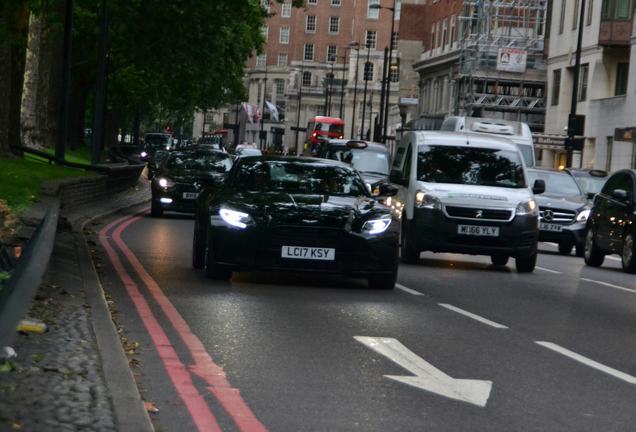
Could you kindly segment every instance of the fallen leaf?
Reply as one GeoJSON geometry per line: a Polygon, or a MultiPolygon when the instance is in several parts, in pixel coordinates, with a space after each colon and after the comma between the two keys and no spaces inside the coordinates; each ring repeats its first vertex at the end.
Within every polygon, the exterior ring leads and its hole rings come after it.
{"type": "Polygon", "coordinates": [[[159,410],[155,405],[155,404],[151,402],[145,401],[144,404],[145,409],[150,413],[158,413],[159,411],[159,410]]]}

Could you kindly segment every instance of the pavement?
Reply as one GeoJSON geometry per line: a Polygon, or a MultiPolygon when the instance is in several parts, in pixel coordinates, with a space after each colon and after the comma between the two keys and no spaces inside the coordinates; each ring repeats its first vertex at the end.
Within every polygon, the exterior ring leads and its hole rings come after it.
{"type": "MultiPolygon", "coordinates": [[[[9,364],[13,370],[0,373],[0,430],[41,431],[149,431],[153,428],[141,399],[118,334],[119,328],[113,323],[109,310],[112,302],[107,301],[91,258],[90,244],[86,244],[81,227],[89,231],[92,220],[146,203],[151,195],[146,180],[140,180],[137,186],[121,193],[105,197],[98,202],[62,214],[54,249],[47,272],[27,316],[45,322],[49,329],[44,333],[18,333],[12,346],[18,355],[9,364]]],[[[39,205],[26,215],[26,219],[36,219],[44,207],[39,205]]]]}

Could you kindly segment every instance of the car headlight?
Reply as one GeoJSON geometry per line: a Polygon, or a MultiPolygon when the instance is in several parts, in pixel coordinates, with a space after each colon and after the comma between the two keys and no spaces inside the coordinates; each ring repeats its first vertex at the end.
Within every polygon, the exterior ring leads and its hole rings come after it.
{"type": "Polygon", "coordinates": [[[577,216],[576,219],[577,222],[586,222],[589,217],[590,213],[590,209],[585,209],[581,211],[580,211],[577,216]]]}
{"type": "Polygon", "coordinates": [[[365,222],[362,228],[362,233],[373,234],[378,234],[382,233],[386,231],[390,225],[392,221],[390,215],[386,215],[381,218],[369,220],[365,222]]]}
{"type": "Polygon", "coordinates": [[[146,158],[148,155],[148,153],[144,151],[143,150],[140,154],[140,155],[142,158],[146,158]]]}
{"type": "Polygon", "coordinates": [[[526,215],[530,214],[533,215],[537,215],[539,214],[538,207],[535,201],[531,199],[531,200],[524,202],[519,203],[516,209],[516,214],[519,215],[526,215]]]}
{"type": "Polygon", "coordinates": [[[441,209],[442,205],[440,200],[434,196],[426,193],[422,191],[417,191],[415,195],[415,203],[418,208],[436,209],[437,210],[441,209]]]}
{"type": "Polygon", "coordinates": [[[175,184],[173,181],[168,178],[162,177],[163,178],[159,178],[157,181],[160,186],[164,188],[170,188],[174,186],[175,184]]]}
{"type": "Polygon", "coordinates": [[[244,229],[247,227],[247,224],[250,220],[250,216],[246,213],[241,212],[225,208],[221,208],[218,213],[225,222],[230,225],[237,228],[244,229]]]}

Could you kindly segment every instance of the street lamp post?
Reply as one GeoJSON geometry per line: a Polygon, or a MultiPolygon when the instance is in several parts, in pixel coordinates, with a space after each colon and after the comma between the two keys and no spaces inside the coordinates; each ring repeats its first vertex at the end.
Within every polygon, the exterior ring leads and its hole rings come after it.
{"type": "Polygon", "coordinates": [[[362,122],[360,136],[360,140],[364,139],[364,134],[366,111],[366,102],[368,85],[370,68],[370,54],[371,44],[367,41],[366,45],[367,47],[367,56],[365,64],[364,73],[363,80],[364,78],[364,92],[363,101],[362,122]]]}
{"type": "Polygon", "coordinates": [[[262,107],[261,111],[260,128],[259,138],[260,144],[260,149],[263,150],[266,143],[264,131],[264,120],[265,106],[266,106],[265,102],[267,91],[267,63],[265,66],[265,73],[263,91],[262,107]]]}
{"type": "Polygon", "coordinates": [[[331,116],[331,111],[333,95],[333,82],[335,77],[334,72],[334,67],[336,59],[334,58],[332,62],[331,63],[331,72],[329,78],[329,87],[328,108],[328,116],[331,116]]]}
{"type": "Polygon", "coordinates": [[[297,114],[295,135],[295,139],[296,151],[299,156],[303,151],[299,151],[298,146],[299,131],[300,123],[300,114],[301,110],[302,92],[303,85],[304,67],[304,60],[301,64],[299,81],[298,88],[298,97],[297,114]]]}
{"type": "Polygon", "coordinates": [[[356,64],[354,82],[354,93],[353,102],[352,121],[350,137],[354,138],[356,110],[357,94],[358,75],[359,73],[358,69],[359,65],[359,50],[360,44],[357,42],[351,42],[349,45],[350,48],[356,50],[356,64]]]}
{"type": "Polygon", "coordinates": [[[388,123],[388,112],[391,89],[391,84],[390,80],[391,72],[393,48],[393,41],[395,17],[396,4],[396,0],[393,0],[393,7],[385,7],[378,4],[371,5],[370,8],[377,9],[386,9],[392,11],[391,27],[389,51],[389,66],[387,69],[387,76],[382,78],[386,80],[386,95],[383,108],[384,112],[383,119],[384,123],[382,127],[382,142],[386,143],[388,123]]]}
{"type": "Polygon", "coordinates": [[[347,51],[351,49],[348,45],[346,48],[345,46],[345,53],[343,57],[343,64],[341,84],[341,91],[339,109],[339,118],[343,119],[343,107],[345,87],[345,80],[346,78],[345,73],[348,68],[346,67],[348,66],[347,61],[347,51]]]}
{"type": "Polygon", "coordinates": [[[577,44],[574,69],[572,94],[571,103],[571,108],[568,120],[566,147],[566,167],[572,167],[575,137],[578,131],[581,135],[584,131],[576,129],[582,129],[581,124],[577,124],[578,122],[577,111],[579,80],[583,33],[585,6],[586,0],[581,0],[577,44]]]}

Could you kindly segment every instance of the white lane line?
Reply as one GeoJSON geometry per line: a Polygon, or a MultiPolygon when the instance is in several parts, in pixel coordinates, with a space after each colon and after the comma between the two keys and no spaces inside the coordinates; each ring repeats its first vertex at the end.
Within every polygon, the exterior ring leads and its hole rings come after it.
{"type": "Polygon", "coordinates": [[[595,369],[613,376],[631,384],[636,384],[636,378],[623,372],[604,365],[567,349],[553,343],[541,341],[535,341],[535,343],[556,352],[595,369]]]}
{"type": "Polygon", "coordinates": [[[555,274],[562,274],[562,272],[546,268],[538,266],[535,266],[536,269],[547,272],[555,274]]]}
{"type": "Polygon", "coordinates": [[[621,258],[612,256],[606,256],[606,258],[612,260],[621,262],[621,258]]]}
{"type": "Polygon", "coordinates": [[[475,320],[482,323],[498,329],[507,329],[508,327],[487,319],[480,316],[448,304],[438,303],[438,305],[447,309],[455,312],[475,320]]]}
{"type": "Polygon", "coordinates": [[[397,283],[395,285],[396,289],[397,288],[408,293],[413,295],[420,296],[424,295],[424,294],[415,290],[409,288],[401,284],[397,283]]]}
{"type": "Polygon", "coordinates": [[[580,278],[580,280],[592,283],[600,284],[601,285],[620,290],[636,294],[636,289],[632,289],[609,283],[586,278],[580,278]]]}

